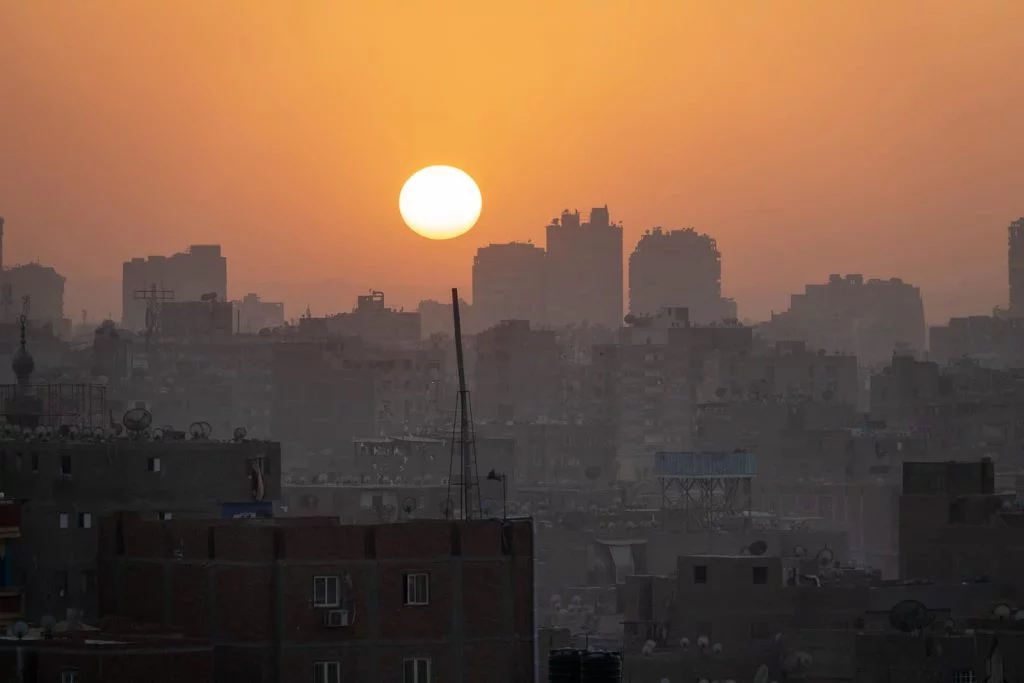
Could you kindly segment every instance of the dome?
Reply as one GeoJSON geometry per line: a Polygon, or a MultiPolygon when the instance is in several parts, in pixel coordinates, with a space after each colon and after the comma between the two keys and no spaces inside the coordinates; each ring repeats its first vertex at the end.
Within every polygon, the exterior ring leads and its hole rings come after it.
{"type": "Polygon", "coordinates": [[[33,357],[23,344],[15,353],[12,359],[11,367],[15,375],[19,381],[23,380],[27,381],[31,376],[35,368],[35,363],[33,357]]]}

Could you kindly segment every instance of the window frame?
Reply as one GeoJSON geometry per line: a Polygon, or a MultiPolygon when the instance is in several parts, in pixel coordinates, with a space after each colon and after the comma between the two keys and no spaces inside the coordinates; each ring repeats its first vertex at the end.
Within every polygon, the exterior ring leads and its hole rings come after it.
{"type": "Polygon", "coordinates": [[[317,661],[313,663],[313,683],[341,683],[341,678],[340,661],[333,660],[331,661],[317,661]]]}
{"type": "Polygon", "coordinates": [[[78,683],[79,679],[77,669],[65,669],[60,671],[60,683],[78,683]]]}
{"type": "Polygon", "coordinates": [[[341,597],[340,578],[335,575],[317,575],[313,577],[313,595],[312,600],[314,608],[335,609],[341,607],[341,597]],[[320,596],[318,593],[318,584],[323,581],[323,600],[320,600],[320,596]],[[333,581],[333,602],[331,599],[331,592],[330,588],[333,581]]]}
{"type": "Polygon", "coordinates": [[[68,512],[59,512],[58,525],[61,530],[66,530],[70,528],[70,516],[68,512]]]}
{"type": "Polygon", "coordinates": [[[430,605],[430,576],[429,572],[419,571],[403,573],[403,605],[413,607],[430,605]],[[422,579],[422,586],[418,586],[416,582],[422,579]],[[422,591],[418,590],[422,587],[422,591]]]}
{"type": "Polygon", "coordinates": [[[403,660],[403,668],[402,683],[430,683],[432,675],[432,661],[430,657],[408,657],[403,660]],[[411,665],[411,679],[409,676],[411,665]]]}
{"type": "Polygon", "coordinates": [[[78,512],[78,527],[82,529],[91,529],[93,526],[93,520],[91,512],[78,512]]]}

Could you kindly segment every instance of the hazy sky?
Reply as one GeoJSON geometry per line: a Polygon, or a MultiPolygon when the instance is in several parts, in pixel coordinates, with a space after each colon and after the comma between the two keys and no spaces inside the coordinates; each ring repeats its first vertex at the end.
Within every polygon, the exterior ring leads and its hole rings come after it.
{"type": "Polygon", "coordinates": [[[352,289],[382,288],[402,305],[468,285],[472,253],[482,244],[517,239],[543,244],[543,228],[561,209],[606,204],[626,228],[627,253],[644,228],[692,225],[715,236],[724,254],[724,285],[746,318],[786,307],[789,293],[834,271],[903,277],[923,287],[930,319],[986,309],[1006,299],[1005,227],[1024,211],[1024,4],[1021,0],[806,1],[582,0],[483,2],[479,0],[247,1],[32,0],[0,2],[0,214],[7,218],[6,261],[41,260],[69,276],[69,315],[83,305],[117,310],[120,263],[130,256],[179,251],[192,242],[220,242],[228,255],[232,296],[256,283],[282,283],[269,295],[304,297],[294,283],[332,282],[323,298],[348,309],[352,289]],[[478,228],[453,242],[427,242],[404,227],[396,210],[400,185],[418,167],[435,163],[458,165],[477,178],[485,198],[478,228]]]}

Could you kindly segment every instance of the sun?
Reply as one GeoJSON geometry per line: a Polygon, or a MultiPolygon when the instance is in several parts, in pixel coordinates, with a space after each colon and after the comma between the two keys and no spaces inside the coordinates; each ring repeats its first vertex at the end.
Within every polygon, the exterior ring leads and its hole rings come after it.
{"type": "Polygon", "coordinates": [[[402,218],[408,227],[421,236],[436,240],[452,239],[464,234],[476,224],[482,209],[482,195],[476,183],[467,173],[457,168],[439,165],[424,168],[416,172],[405,183],[399,195],[399,207],[402,218]]]}

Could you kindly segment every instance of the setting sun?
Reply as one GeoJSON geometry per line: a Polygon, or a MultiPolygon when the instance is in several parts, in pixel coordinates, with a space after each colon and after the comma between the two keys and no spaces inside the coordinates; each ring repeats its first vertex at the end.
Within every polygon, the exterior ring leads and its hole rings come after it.
{"type": "Polygon", "coordinates": [[[429,239],[442,240],[455,238],[469,231],[479,219],[482,207],[481,192],[473,179],[460,169],[448,166],[430,166],[415,173],[405,183],[399,196],[399,207],[401,215],[407,226],[420,235],[429,239]]]}

